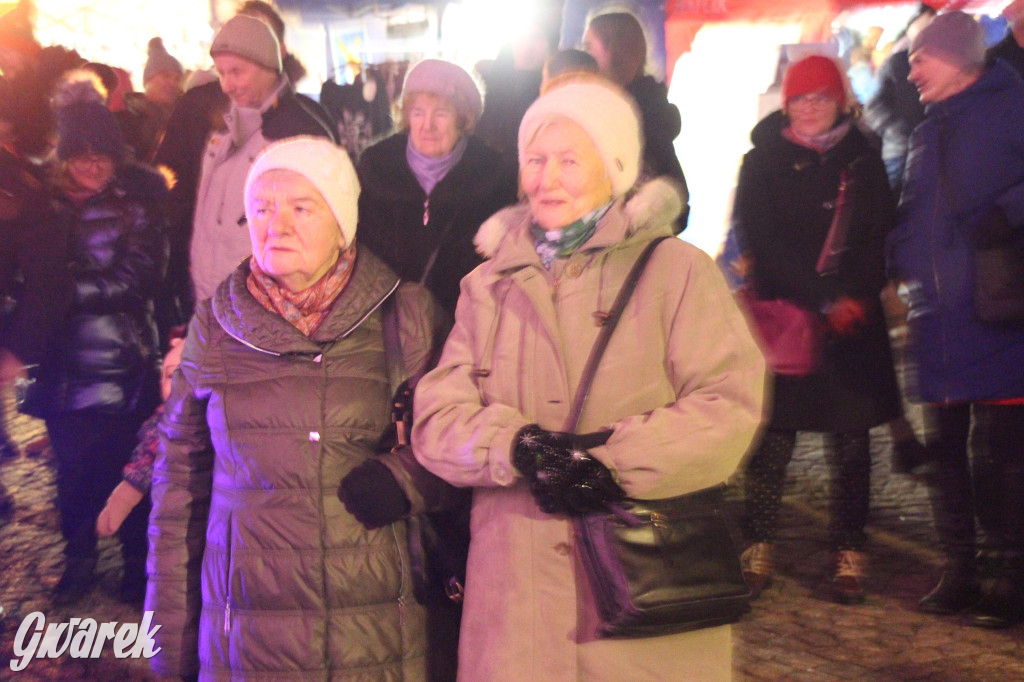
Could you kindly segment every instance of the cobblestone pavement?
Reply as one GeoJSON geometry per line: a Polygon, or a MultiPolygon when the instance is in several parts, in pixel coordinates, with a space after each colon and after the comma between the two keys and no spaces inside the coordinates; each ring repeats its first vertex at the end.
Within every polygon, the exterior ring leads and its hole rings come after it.
{"type": "MultiPolygon", "coordinates": [[[[987,631],[966,626],[956,617],[931,617],[914,611],[917,599],[931,588],[939,565],[924,487],[906,477],[890,476],[887,430],[873,432],[873,499],[868,551],[872,561],[867,604],[841,607],[827,600],[825,504],[827,481],[820,436],[802,434],[789,472],[778,547],[778,575],[774,586],[755,603],[752,611],[734,630],[734,667],[736,680],[870,680],[985,681],[1024,680],[1024,626],[1008,631],[987,631]]],[[[0,601],[6,616],[0,624],[0,679],[37,680],[150,680],[146,662],[116,659],[110,646],[99,661],[67,658],[34,660],[23,673],[13,673],[9,666],[16,630],[26,615],[41,610],[50,622],[66,622],[73,617],[92,617],[98,622],[141,622],[141,613],[115,600],[121,564],[115,540],[102,541],[97,586],[78,606],[55,609],[48,597],[62,570],[60,535],[54,505],[54,462],[48,449],[0,463],[0,479],[13,495],[16,507],[12,517],[0,527],[0,601]]],[[[46,433],[39,422],[16,416],[9,425],[15,440],[24,447],[46,433]]],[[[733,495],[730,504],[738,511],[740,501],[733,495]]]]}

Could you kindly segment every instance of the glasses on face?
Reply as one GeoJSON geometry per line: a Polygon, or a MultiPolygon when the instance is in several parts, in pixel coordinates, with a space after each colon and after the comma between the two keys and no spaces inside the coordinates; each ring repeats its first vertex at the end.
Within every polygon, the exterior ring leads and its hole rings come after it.
{"type": "Polygon", "coordinates": [[[83,171],[88,169],[107,170],[112,169],[114,165],[114,160],[108,156],[92,154],[74,157],[68,161],[68,163],[83,171]]]}
{"type": "Polygon", "coordinates": [[[830,97],[823,94],[805,94],[790,98],[788,102],[791,107],[817,108],[818,109],[824,108],[835,101],[830,97]]]}

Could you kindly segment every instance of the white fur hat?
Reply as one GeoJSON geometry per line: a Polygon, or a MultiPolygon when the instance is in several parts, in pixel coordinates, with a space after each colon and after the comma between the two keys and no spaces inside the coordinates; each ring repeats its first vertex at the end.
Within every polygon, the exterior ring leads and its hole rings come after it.
{"type": "Polygon", "coordinates": [[[579,125],[590,137],[603,160],[606,172],[611,182],[614,197],[620,197],[635,185],[639,172],[643,142],[637,108],[631,97],[611,83],[587,82],[574,82],[550,90],[535,101],[524,115],[519,129],[518,144],[520,164],[525,157],[525,150],[543,124],[556,117],[564,117],[579,125]]]}
{"type": "Polygon", "coordinates": [[[263,150],[250,167],[244,190],[246,219],[251,222],[252,217],[249,199],[252,185],[259,176],[271,170],[290,170],[303,176],[316,187],[330,208],[348,245],[352,244],[356,235],[358,208],[358,199],[360,188],[356,173],[344,149],[321,137],[300,136],[290,138],[274,143],[263,150]]]}

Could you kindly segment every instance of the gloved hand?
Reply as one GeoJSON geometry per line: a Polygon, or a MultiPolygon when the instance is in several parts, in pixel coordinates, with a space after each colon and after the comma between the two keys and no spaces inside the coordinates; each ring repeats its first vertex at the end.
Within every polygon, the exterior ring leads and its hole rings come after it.
{"type": "Polygon", "coordinates": [[[625,499],[625,493],[615,482],[609,470],[586,451],[604,444],[611,435],[610,431],[581,434],[547,431],[534,424],[526,426],[517,433],[513,448],[512,463],[529,481],[531,491],[543,512],[578,515],[607,510],[610,503],[625,499]]]}
{"type": "Polygon", "coordinates": [[[145,494],[126,481],[122,481],[119,485],[115,487],[108,499],[105,506],[98,516],[96,523],[96,532],[101,537],[109,537],[116,533],[128,515],[139,503],[145,494]]]}
{"type": "Polygon", "coordinates": [[[371,459],[357,466],[342,479],[338,492],[338,496],[348,512],[368,529],[380,528],[403,518],[410,512],[411,504],[391,472],[385,464],[371,459]]]}

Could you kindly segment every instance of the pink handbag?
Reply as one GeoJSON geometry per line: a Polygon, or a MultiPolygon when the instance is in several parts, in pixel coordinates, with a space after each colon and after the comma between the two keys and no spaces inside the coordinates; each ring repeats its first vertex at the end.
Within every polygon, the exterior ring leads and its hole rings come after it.
{"type": "Polygon", "coordinates": [[[820,317],[784,299],[758,300],[746,288],[737,293],[752,322],[751,328],[759,343],[768,365],[777,375],[806,376],[816,370],[820,357],[823,329],[820,317]]]}

